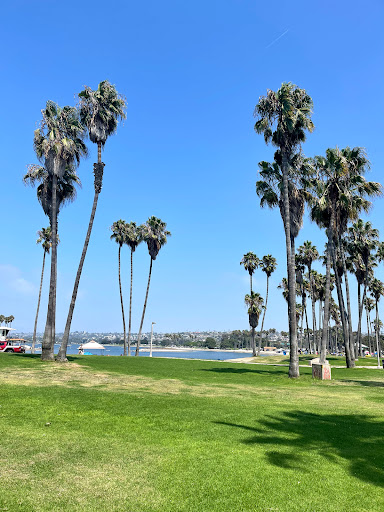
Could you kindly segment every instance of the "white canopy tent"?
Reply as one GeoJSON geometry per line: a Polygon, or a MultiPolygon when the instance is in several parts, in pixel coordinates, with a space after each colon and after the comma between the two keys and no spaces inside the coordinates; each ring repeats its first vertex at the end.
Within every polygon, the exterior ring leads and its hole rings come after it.
{"type": "Polygon", "coordinates": [[[87,343],[82,345],[82,348],[86,350],[93,350],[91,349],[98,350],[105,350],[105,347],[102,345],[93,340],[91,340],[91,341],[87,343]]]}
{"type": "MultiPolygon", "coordinates": [[[[85,344],[80,345],[78,348],[79,350],[79,354],[84,354],[84,351],[95,351],[93,350],[100,351],[104,351],[105,349],[106,348],[102,345],[93,340],[91,340],[91,341],[85,344]]],[[[101,352],[96,352],[100,355],[101,352]]]]}

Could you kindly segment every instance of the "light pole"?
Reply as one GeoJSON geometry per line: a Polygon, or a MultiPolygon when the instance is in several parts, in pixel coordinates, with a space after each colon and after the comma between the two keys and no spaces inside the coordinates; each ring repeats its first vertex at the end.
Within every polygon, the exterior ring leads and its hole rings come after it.
{"type": "Polygon", "coordinates": [[[157,323],[156,322],[152,322],[151,329],[150,347],[150,349],[149,357],[152,357],[152,348],[153,332],[153,325],[157,323]]]}

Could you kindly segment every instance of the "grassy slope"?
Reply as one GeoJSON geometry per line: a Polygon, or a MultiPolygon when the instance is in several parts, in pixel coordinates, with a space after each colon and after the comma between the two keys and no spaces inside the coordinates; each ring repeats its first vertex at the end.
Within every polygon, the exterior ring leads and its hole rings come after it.
{"type": "MultiPolygon", "coordinates": [[[[289,356],[261,356],[257,357],[248,357],[250,363],[258,362],[265,364],[289,364],[289,356]]],[[[372,366],[377,367],[377,357],[363,357],[356,360],[356,367],[372,366]]],[[[327,361],[333,366],[345,366],[345,357],[337,356],[328,356],[327,361]]],[[[319,357],[314,355],[306,355],[302,356],[299,356],[299,361],[300,365],[309,365],[310,360],[319,357]]]]}
{"type": "Polygon", "coordinates": [[[0,427],[2,434],[0,444],[0,510],[19,511],[130,511],[135,512],[234,511],[384,511],[384,407],[384,372],[370,369],[332,369],[333,382],[312,381],[309,368],[301,368],[302,377],[297,381],[288,380],[286,367],[253,366],[210,361],[86,356],[73,358],[70,365],[43,364],[37,357],[2,354],[0,358],[0,427]]]}

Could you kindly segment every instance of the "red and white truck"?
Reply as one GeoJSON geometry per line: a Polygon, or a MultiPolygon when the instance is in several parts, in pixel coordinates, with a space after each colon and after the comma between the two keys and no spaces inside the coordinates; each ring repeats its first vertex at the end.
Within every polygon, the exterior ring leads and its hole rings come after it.
{"type": "Polygon", "coordinates": [[[0,353],[4,352],[25,353],[25,340],[21,339],[16,339],[8,338],[9,332],[14,329],[8,327],[0,326],[0,353]]]}

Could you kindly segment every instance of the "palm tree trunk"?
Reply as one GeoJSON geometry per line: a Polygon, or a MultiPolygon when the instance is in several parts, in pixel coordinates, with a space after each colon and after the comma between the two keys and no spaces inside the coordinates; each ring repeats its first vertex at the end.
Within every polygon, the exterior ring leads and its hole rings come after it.
{"type": "Polygon", "coordinates": [[[349,333],[347,324],[346,319],[344,302],[339,274],[338,274],[336,261],[335,246],[333,241],[331,244],[332,259],[335,277],[340,313],[343,331],[346,357],[346,364],[347,368],[354,367],[354,362],[352,362],[350,354],[349,333]]]}
{"type": "Polygon", "coordinates": [[[45,263],[46,252],[44,249],[42,268],[40,284],[38,300],[36,315],[35,319],[33,336],[32,345],[32,349],[31,351],[33,355],[35,353],[36,335],[38,318],[40,305],[42,288],[43,282],[45,263]]]}
{"type": "Polygon", "coordinates": [[[358,328],[359,344],[360,354],[361,358],[363,356],[362,341],[361,329],[362,319],[364,304],[364,303],[366,299],[366,295],[368,283],[368,261],[366,261],[365,264],[366,271],[365,272],[364,285],[363,296],[361,301],[361,305],[359,302],[359,323],[358,328]]]}
{"type": "Polygon", "coordinates": [[[338,349],[338,327],[336,324],[336,328],[335,343],[335,351],[337,355],[338,349]]]}
{"type": "Polygon", "coordinates": [[[362,335],[361,331],[362,327],[362,322],[363,308],[366,295],[366,290],[367,286],[365,282],[364,286],[362,299],[360,296],[361,294],[360,287],[360,283],[358,283],[358,299],[359,309],[358,330],[358,335],[357,333],[358,338],[359,356],[363,358],[362,339],[362,335]]]}
{"type": "Polygon", "coordinates": [[[131,269],[130,290],[130,295],[129,316],[129,321],[128,342],[128,356],[132,355],[131,354],[131,323],[132,303],[132,295],[133,275],[133,252],[131,248],[131,269]]]}
{"type": "Polygon", "coordinates": [[[56,307],[56,276],[57,254],[57,183],[58,179],[56,174],[54,173],[52,177],[52,218],[50,219],[51,223],[52,242],[51,253],[51,267],[50,284],[48,305],[46,325],[43,339],[41,359],[45,361],[54,361],[55,322],[56,307]]]}
{"type": "Polygon", "coordinates": [[[260,354],[262,346],[262,338],[263,334],[264,322],[266,314],[267,306],[268,302],[269,288],[269,277],[267,274],[266,298],[265,307],[263,315],[261,329],[259,339],[258,353],[260,354]]]}
{"type": "Polygon", "coordinates": [[[118,256],[118,271],[119,287],[121,304],[122,316],[123,325],[124,343],[124,356],[128,355],[127,354],[127,348],[126,331],[125,316],[124,311],[123,298],[121,282],[121,246],[119,243],[118,256]]]}
{"type": "Polygon", "coordinates": [[[370,321],[368,309],[369,308],[365,307],[366,311],[367,323],[368,343],[369,349],[370,354],[372,354],[371,346],[370,333],[370,321]]]}
{"type": "Polygon", "coordinates": [[[255,357],[257,355],[256,352],[255,333],[255,329],[253,326],[251,330],[252,340],[252,356],[255,357]]]}
{"type": "Polygon", "coordinates": [[[312,310],[313,335],[313,339],[312,348],[313,352],[316,352],[317,342],[316,321],[315,303],[314,299],[313,286],[313,281],[311,269],[311,266],[308,266],[309,278],[310,287],[310,291],[312,310]]]}
{"type": "MultiPolygon", "coordinates": [[[[94,172],[95,178],[94,183],[95,191],[93,204],[90,219],[86,236],[80,261],[76,276],[73,292],[70,305],[67,319],[62,342],[58,355],[57,360],[62,361],[67,361],[66,354],[70,331],[71,324],[77,296],[82,270],[89,243],[98,201],[99,193],[101,192],[104,164],[105,163],[99,162],[94,165],[94,172]]],[[[101,145],[99,145],[100,151],[99,160],[101,157],[101,145]]]]}
{"type": "Polygon", "coordinates": [[[144,305],[141,320],[137,341],[135,356],[139,356],[139,350],[141,334],[144,320],[147,302],[150,283],[151,278],[152,266],[153,261],[151,257],[150,264],[149,275],[144,305]]]}
{"type": "Polygon", "coordinates": [[[325,364],[326,358],[327,347],[328,329],[329,321],[330,287],[330,279],[331,261],[331,257],[330,250],[331,252],[332,235],[332,231],[329,227],[328,244],[327,243],[326,265],[326,284],[325,291],[324,310],[324,314],[322,335],[320,353],[320,364],[325,364]]]}
{"type": "Polygon", "coordinates": [[[355,347],[352,326],[352,319],[351,310],[350,297],[349,282],[347,272],[345,257],[344,250],[342,246],[340,246],[340,250],[342,259],[343,268],[345,283],[346,294],[347,306],[348,317],[349,335],[350,350],[351,360],[355,367],[355,347]]]}
{"type": "Polygon", "coordinates": [[[293,239],[291,238],[290,227],[290,211],[288,185],[288,169],[289,167],[288,156],[284,150],[282,156],[283,191],[284,207],[284,225],[286,242],[287,264],[288,286],[288,308],[289,326],[290,348],[289,378],[299,378],[299,373],[297,335],[296,314],[296,283],[295,260],[295,253],[292,254],[292,245],[293,239]]]}
{"type": "Polygon", "coordinates": [[[306,304],[306,299],[305,302],[305,309],[304,307],[306,323],[307,337],[308,350],[310,353],[311,347],[309,332],[309,329],[308,318],[306,304]]]}
{"type": "Polygon", "coordinates": [[[380,355],[379,336],[379,321],[378,306],[378,302],[376,299],[376,324],[375,328],[376,336],[377,357],[378,367],[380,367],[380,355]]]}

